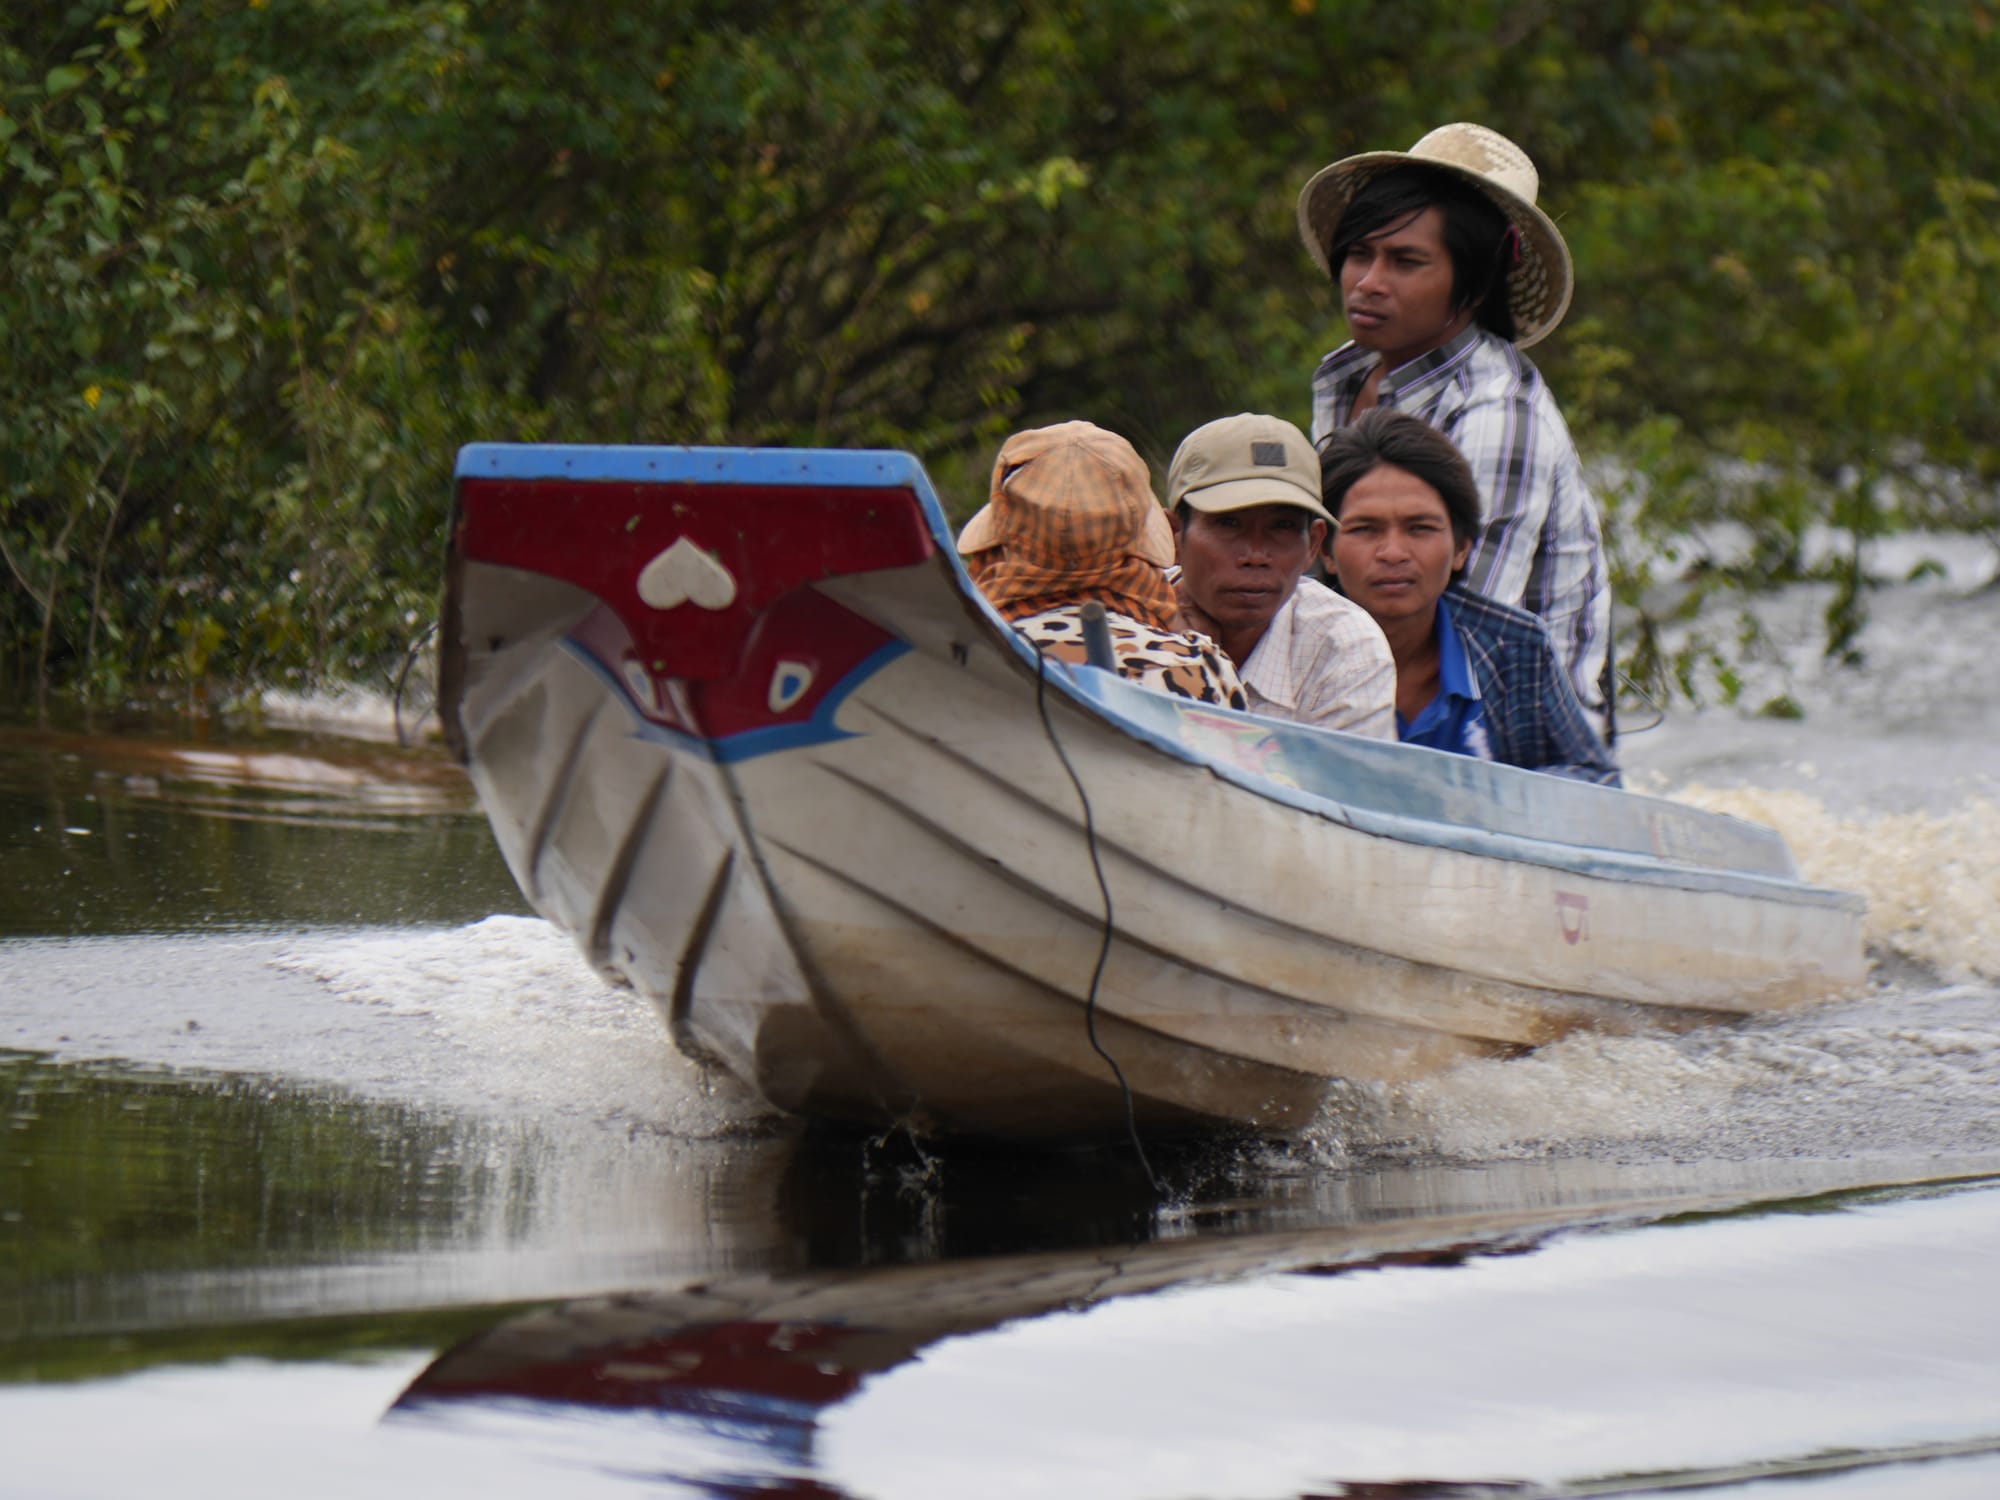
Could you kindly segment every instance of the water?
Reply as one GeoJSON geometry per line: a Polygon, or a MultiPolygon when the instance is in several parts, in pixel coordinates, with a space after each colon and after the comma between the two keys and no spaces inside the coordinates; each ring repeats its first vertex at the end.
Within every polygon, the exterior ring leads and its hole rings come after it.
{"type": "Polygon", "coordinates": [[[599,984],[566,943],[525,912],[457,775],[437,757],[348,736],[0,728],[0,1494],[681,1494],[1226,1496],[1667,1494],[1698,1486],[1738,1497],[1987,1496],[2000,1484],[2000,695],[2000,597],[1961,548],[1946,571],[1884,598],[1859,672],[1819,664],[1810,590],[1770,601],[1744,701],[1793,697],[1805,721],[1685,713],[1627,744],[1635,781],[1781,826],[1813,877],[1867,893],[1876,979],[1860,994],[1802,1013],[1676,1037],[1582,1038],[1357,1102],[1301,1143],[1178,1149],[1153,1186],[1125,1150],[1036,1156],[825,1136],[779,1120],[677,1057],[645,1004],[599,984]]]}

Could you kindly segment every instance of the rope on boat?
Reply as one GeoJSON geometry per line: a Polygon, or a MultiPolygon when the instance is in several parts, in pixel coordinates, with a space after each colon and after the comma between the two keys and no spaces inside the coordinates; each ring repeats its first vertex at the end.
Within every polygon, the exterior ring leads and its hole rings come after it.
{"type": "Polygon", "coordinates": [[[1090,979],[1085,1006],[1086,1031],[1091,1046],[1112,1070],[1120,1088],[1129,1139],[1152,1188],[1157,1192],[1162,1188],[1147,1156],[1137,1129],[1132,1091],[1123,1070],[1099,1040],[1096,1027],[1097,996],[1115,930],[1113,900],[1101,862],[1092,806],[1082,783],[1056,733],[1046,702],[1046,654],[1040,642],[1034,642],[1037,661],[1036,705],[1048,739],[1076,791],[1082,807],[1087,847],[1103,904],[1103,931],[1098,954],[1090,979]]]}

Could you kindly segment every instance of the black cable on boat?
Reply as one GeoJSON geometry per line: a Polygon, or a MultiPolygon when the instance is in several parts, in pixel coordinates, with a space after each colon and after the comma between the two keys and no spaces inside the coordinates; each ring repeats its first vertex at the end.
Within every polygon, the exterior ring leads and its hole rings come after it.
{"type": "Polygon", "coordinates": [[[1091,1046],[1110,1067],[1120,1087],[1129,1139],[1152,1188],[1157,1192],[1162,1186],[1151,1166],[1137,1130],[1132,1091],[1121,1067],[1099,1040],[1095,1024],[1098,993],[1114,933],[1114,903],[1101,862],[1090,799],[1056,733],[1046,703],[1046,657],[1041,643],[1034,642],[1037,660],[1037,708],[1050,743],[1076,791],[1082,807],[1087,846],[1104,907],[1103,932],[1098,954],[1091,977],[1085,1003],[1086,1031],[1091,1046]]]}

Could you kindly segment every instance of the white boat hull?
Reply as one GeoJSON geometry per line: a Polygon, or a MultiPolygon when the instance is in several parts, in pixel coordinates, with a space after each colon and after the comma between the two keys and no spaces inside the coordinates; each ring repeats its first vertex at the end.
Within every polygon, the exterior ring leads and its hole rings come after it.
{"type": "MultiPolygon", "coordinates": [[[[1396,1082],[1540,1045],[1578,1028],[1676,1027],[1821,999],[1862,978],[1858,899],[1801,885],[1775,834],[1652,798],[1175,703],[1085,669],[1045,666],[970,592],[949,553],[798,585],[804,608],[861,619],[890,643],[843,676],[809,723],[721,736],[693,733],[672,672],[641,681],[606,645],[605,601],[588,590],[479,557],[463,518],[447,613],[446,715],[507,860],[535,908],[575,936],[598,970],[654,999],[681,1048],[725,1067],[782,1109],[852,1121],[1021,1139],[1074,1140],[1123,1131],[1127,1105],[1147,1131],[1304,1129],[1342,1085],[1396,1082]]],[[[634,574],[660,552],[641,547],[623,565],[634,574]]],[[[508,460],[545,450],[480,449],[508,460]]]]}

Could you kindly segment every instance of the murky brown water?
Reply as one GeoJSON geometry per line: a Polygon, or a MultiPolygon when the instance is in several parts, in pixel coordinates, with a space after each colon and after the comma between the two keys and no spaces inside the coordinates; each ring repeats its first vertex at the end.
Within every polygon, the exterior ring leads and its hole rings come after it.
{"type": "Polygon", "coordinates": [[[498,860],[463,776],[433,750],[417,752],[344,740],[278,733],[232,738],[219,729],[196,741],[170,724],[94,733],[0,723],[0,855],[9,875],[0,888],[0,934],[19,935],[210,931],[220,928],[450,921],[527,908],[498,860]]]}
{"type": "MultiPolygon", "coordinates": [[[[1166,1156],[1157,1188],[1125,1151],[1025,1156],[821,1135],[773,1119],[675,1056],[645,1004],[603,987],[521,903],[456,772],[436,755],[306,736],[56,731],[0,728],[0,1359],[0,1494],[318,1493],[1303,1495],[1422,1480],[1409,1494],[1642,1494],[1698,1482],[1748,1496],[1788,1474],[1786,1494],[1987,1494],[2000,1475],[2000,1126],[2000,995],[1984,975],[1977,905],[1882,938],[1897,977],[1838,1007],[1724,1033],[1569,1044],[1396,1098],[1299,1144],[1224,1144],[1166,1156]]],[[[1898,828],[1900,858],[1935,860],[1972,813],[1898,828]]],[[[1962,872],[2000,901],[2000,855],[1962,872]]],[[[1853,823],[1799,836],[1836,851],[1853,823]]]]}

